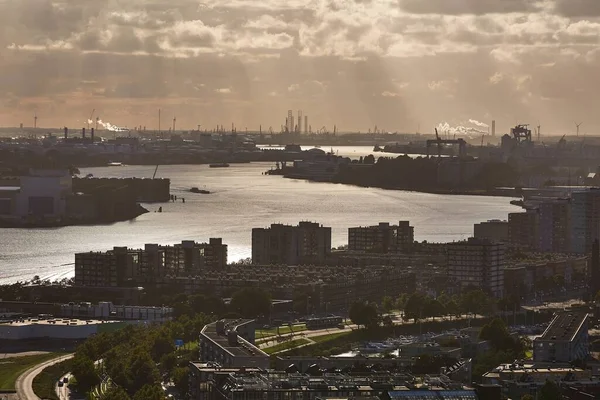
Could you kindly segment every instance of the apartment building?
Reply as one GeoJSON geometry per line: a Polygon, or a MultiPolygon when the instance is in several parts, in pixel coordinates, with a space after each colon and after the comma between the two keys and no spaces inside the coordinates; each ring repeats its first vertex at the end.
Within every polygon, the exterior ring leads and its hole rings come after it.
{"type": "Polygon", "coordinates": [[[410,221],[401,221],[396,225],[391,225],[386,222],[382,222],[374,226],[348,228],[348,251],[354,251],[376,253],[385,253],[408,252],[412,250],[414,239],[414,227],[410,226],[410,221]]]}
{"type": "Polygon", "coordinates": [[[463,288],[470,286],[482,289],[499,298],[503,296],[504,288],[503,270],[505,265],[505,244],[488,241],[489,240],[470,238],[466,241],[448,244],[447,257],[449,279],[455,282],[463,288]]]}
{"type": "Polygon", "coordinates": [[[200,350],[200,358],[201,362],[214,362],[226,368],[235,367],[250,367],[254,368],[267,369],[270,363],[268,355],[254,345],[254,320],[219,320],[204,327],[199,336],[200,350]]]}
{"type": "Polygon", "coordinates": [[[277,224],[273,224],[268,228],[253,228],[252,233],[252,260],[254,264],[277,264],[290,265],[323,263],[331,251],[331,228],[323,226],[317,223],[307,222],[301,222],[296,226],[277,224]]]}
{"type": "Polygon", "coordinates": [[[594,188],[583,191],[571,193],[571,251],[580,254],[590,254],[594,240],[600,239],[600,188],[594,188]]]}
{"type": "Polygon", "coordinates": [[[479,223],[474,225],[474,237],[478,239],[485,239],[498,242],[507,242],[509,238],[509,225],[508,221],[496,220],[488,220],[488,221],[479,223]]]}
{"type": "Polygon", "coordinates": [[[539,219],[539,215],[535,209],[530,211],[517,213],[510,213],[508,216],[508,241],[511,246],[521,248],[532,251],[537,250],[539,246],[539,234],[538,229],[539,219]]]}
{"type": "Polygon", "coordinates": [[[206,270],[224,270],[227,265],[227,245],[223,244],[221,239],[212,238],[208,243],[197,243],[193,241],[184,241],[173,246],[166,246],[155,244],[146,244],[144,249],[129,249],[125,247],[116,247],[106,252],[99,252],[77,253],[75,257],[75,285],[80,286],[113,287],[120,287],[135,284],[155,284],[167,276],[195,276],[206,270]]]}
{"type": "Polygon", "coordinates": [[[569,363],[578,360],[585,360],[589,354],[588,331],[588,324],[589,316],[587,312],[583,311],[574,310],[561,312],[556,315],[544,332],[540,337],[534,339],[533,346],[533,360],[536,362],[556,362],[569,363]]]}
{"type": "Polygon", "coordinates": [[[549,199],[538,204],[539,220],[539,250],[543,252],[564,253],[570,251],[571,227],[571,208],[569,199],[549,199]]]}

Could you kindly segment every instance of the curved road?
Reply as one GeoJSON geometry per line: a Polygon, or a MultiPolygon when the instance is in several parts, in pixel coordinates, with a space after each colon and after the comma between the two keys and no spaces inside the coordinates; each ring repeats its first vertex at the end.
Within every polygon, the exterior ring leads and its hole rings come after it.
{"type": "Polygon", "coordinates": [[[66,354],[52,359],[37,365],[31,368],[20,375],[15,384],[16,390],[20,400],[40,400],[35,394],[32,387],[33,379],[47,367],[59,362],[72,358],[75,354],[66,354]]]}

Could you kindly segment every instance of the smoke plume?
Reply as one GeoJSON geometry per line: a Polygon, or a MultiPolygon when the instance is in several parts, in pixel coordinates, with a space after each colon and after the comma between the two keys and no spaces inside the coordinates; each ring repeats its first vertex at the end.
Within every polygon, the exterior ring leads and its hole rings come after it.
{"type": "Polygon", "coordinates": [[[460,126],[462,125],[456,126],[452,126],[446,122],[437,124],[437,129],[440,134],[461,135],[467,135],[475,133],[483,134],[488,133],[476,128],[470,127],[460,126]]]}
{"type": "Polygon", "coordinates": [[[479,126],[477,127],[489,128],[489,125],[483,122],[478,121],[473,119],[469,119],[469,122],[474,125],[479,126]]]}
{"type": "MultiPolygon", "coordinates": [[[[98,119],[97,122],[99,124],[104,128],[109,131],[118,132],[124,132],[128,131],[128,129],[114,125],[108,122],[103,121],[100,119],[98,119]]],[[[88,120],[88,124],[92,124],[95,122],[89,119],[88,120]]]]}

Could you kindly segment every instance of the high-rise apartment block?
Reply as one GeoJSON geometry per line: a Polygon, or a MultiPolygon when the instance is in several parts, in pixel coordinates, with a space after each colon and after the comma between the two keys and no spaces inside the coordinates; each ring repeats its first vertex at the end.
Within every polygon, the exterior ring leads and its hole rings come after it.
{"type": "Polygon", "coordinates": [[[363,227],[354,227],[348,229],[348,250],[355,251],[379,253],[398,252],[407,252],[411,250],[414,242],[414,227],[410,226],[409,221],[400,221],[397,225],[393,225],[383,222],[378,225],[363,227]]]}
{"type": "Polygon", "coordinates": [[[584,191],[571,193],[571,251],[576,253],[587,254],[591,252],[593,243],[596,239],[600,239],[600,189],[595,188],[584,191]]]}
{"type": "Polygon", "coordinates": [[[310,222],[300,222],[298,226],[278,224],[272,224],[270,228],[253,228],[252,233],[252,263],[257,264],[281,264],[290,265],[322,263],[331,252],[331,228],[310,222]]]}
{"type": "Polygon", "coordinates": [[[508,221],[494,220],[490,220],[488,221],[479,223],[474,225],[474,237],[478,239],[485,239],[498,242],[507,242],[509,238],[509,225],[508,221]]]}
{"type": "Polygon", "coordinates": [[[569,199],[553,199],[542,202],[538,205],[539,221],[539,225],[538,229],[539,235],[539,250],[543,252],[549,252],[560,253],[569,252],[570,248],[571,230],[571,208],[569,199]]]}
{"type": "Polygon", "coordinates": [[[173,246],[165,246],[154,244],[146,244],[144,249],[129,249],[125,247],[116,247],[106,252],[99,252],[77,253],[75,257],[75,284],[79,286],[118,287],[134,284],[156,283],[166,277],[195,276],[206,270],[221,270],[227,267],[227,245],[223,244],[221,238],[213,238],[207,243],[197,243],[193,241],[184,241],[173,246]]]}
{"type": "Polygon", "coordinates": [[[514,247],[518,247],[532,251],[537,250],[539,245],[539,235],[538,230],[539,216],[537,210],[532,210],[527,212],[511,213],[508,216],[508,231],[509,243],[514,247]]]}
{"type": "Polygon", "coordinates": [[[448,245],[447,256],[448,270],[449,278],[464,288],[471,286],[488,292],[495,297],[499,298],[503,296],[504,288],[503,270],[505,266],[505,244],[479,239],[471,238],[467,241],[452,243],[448,245]]]}

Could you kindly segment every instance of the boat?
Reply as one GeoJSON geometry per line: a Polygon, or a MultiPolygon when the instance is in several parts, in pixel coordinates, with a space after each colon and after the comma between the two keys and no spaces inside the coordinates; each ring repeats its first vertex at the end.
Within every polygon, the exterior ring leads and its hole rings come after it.
{"type": "Polygon", "coordinates": [[[192,187],[190,190],[190,192],[194,193],[205,194],[210,194],[211,192],[207,190],[200,189],[197,187],[192,187]]]}
{"type": "Polygon", "coordinates": [[[208,167],[212,168],[221,168],[227,167],[231,166],[227,163],[216,163],[208,165],[210,166],[208,167]]]}
{"type": "Polygon", "coordinates": [[[122,163],[120,162],[110,162],[106,165],[109,166],[122,166],[122,163]]]}

